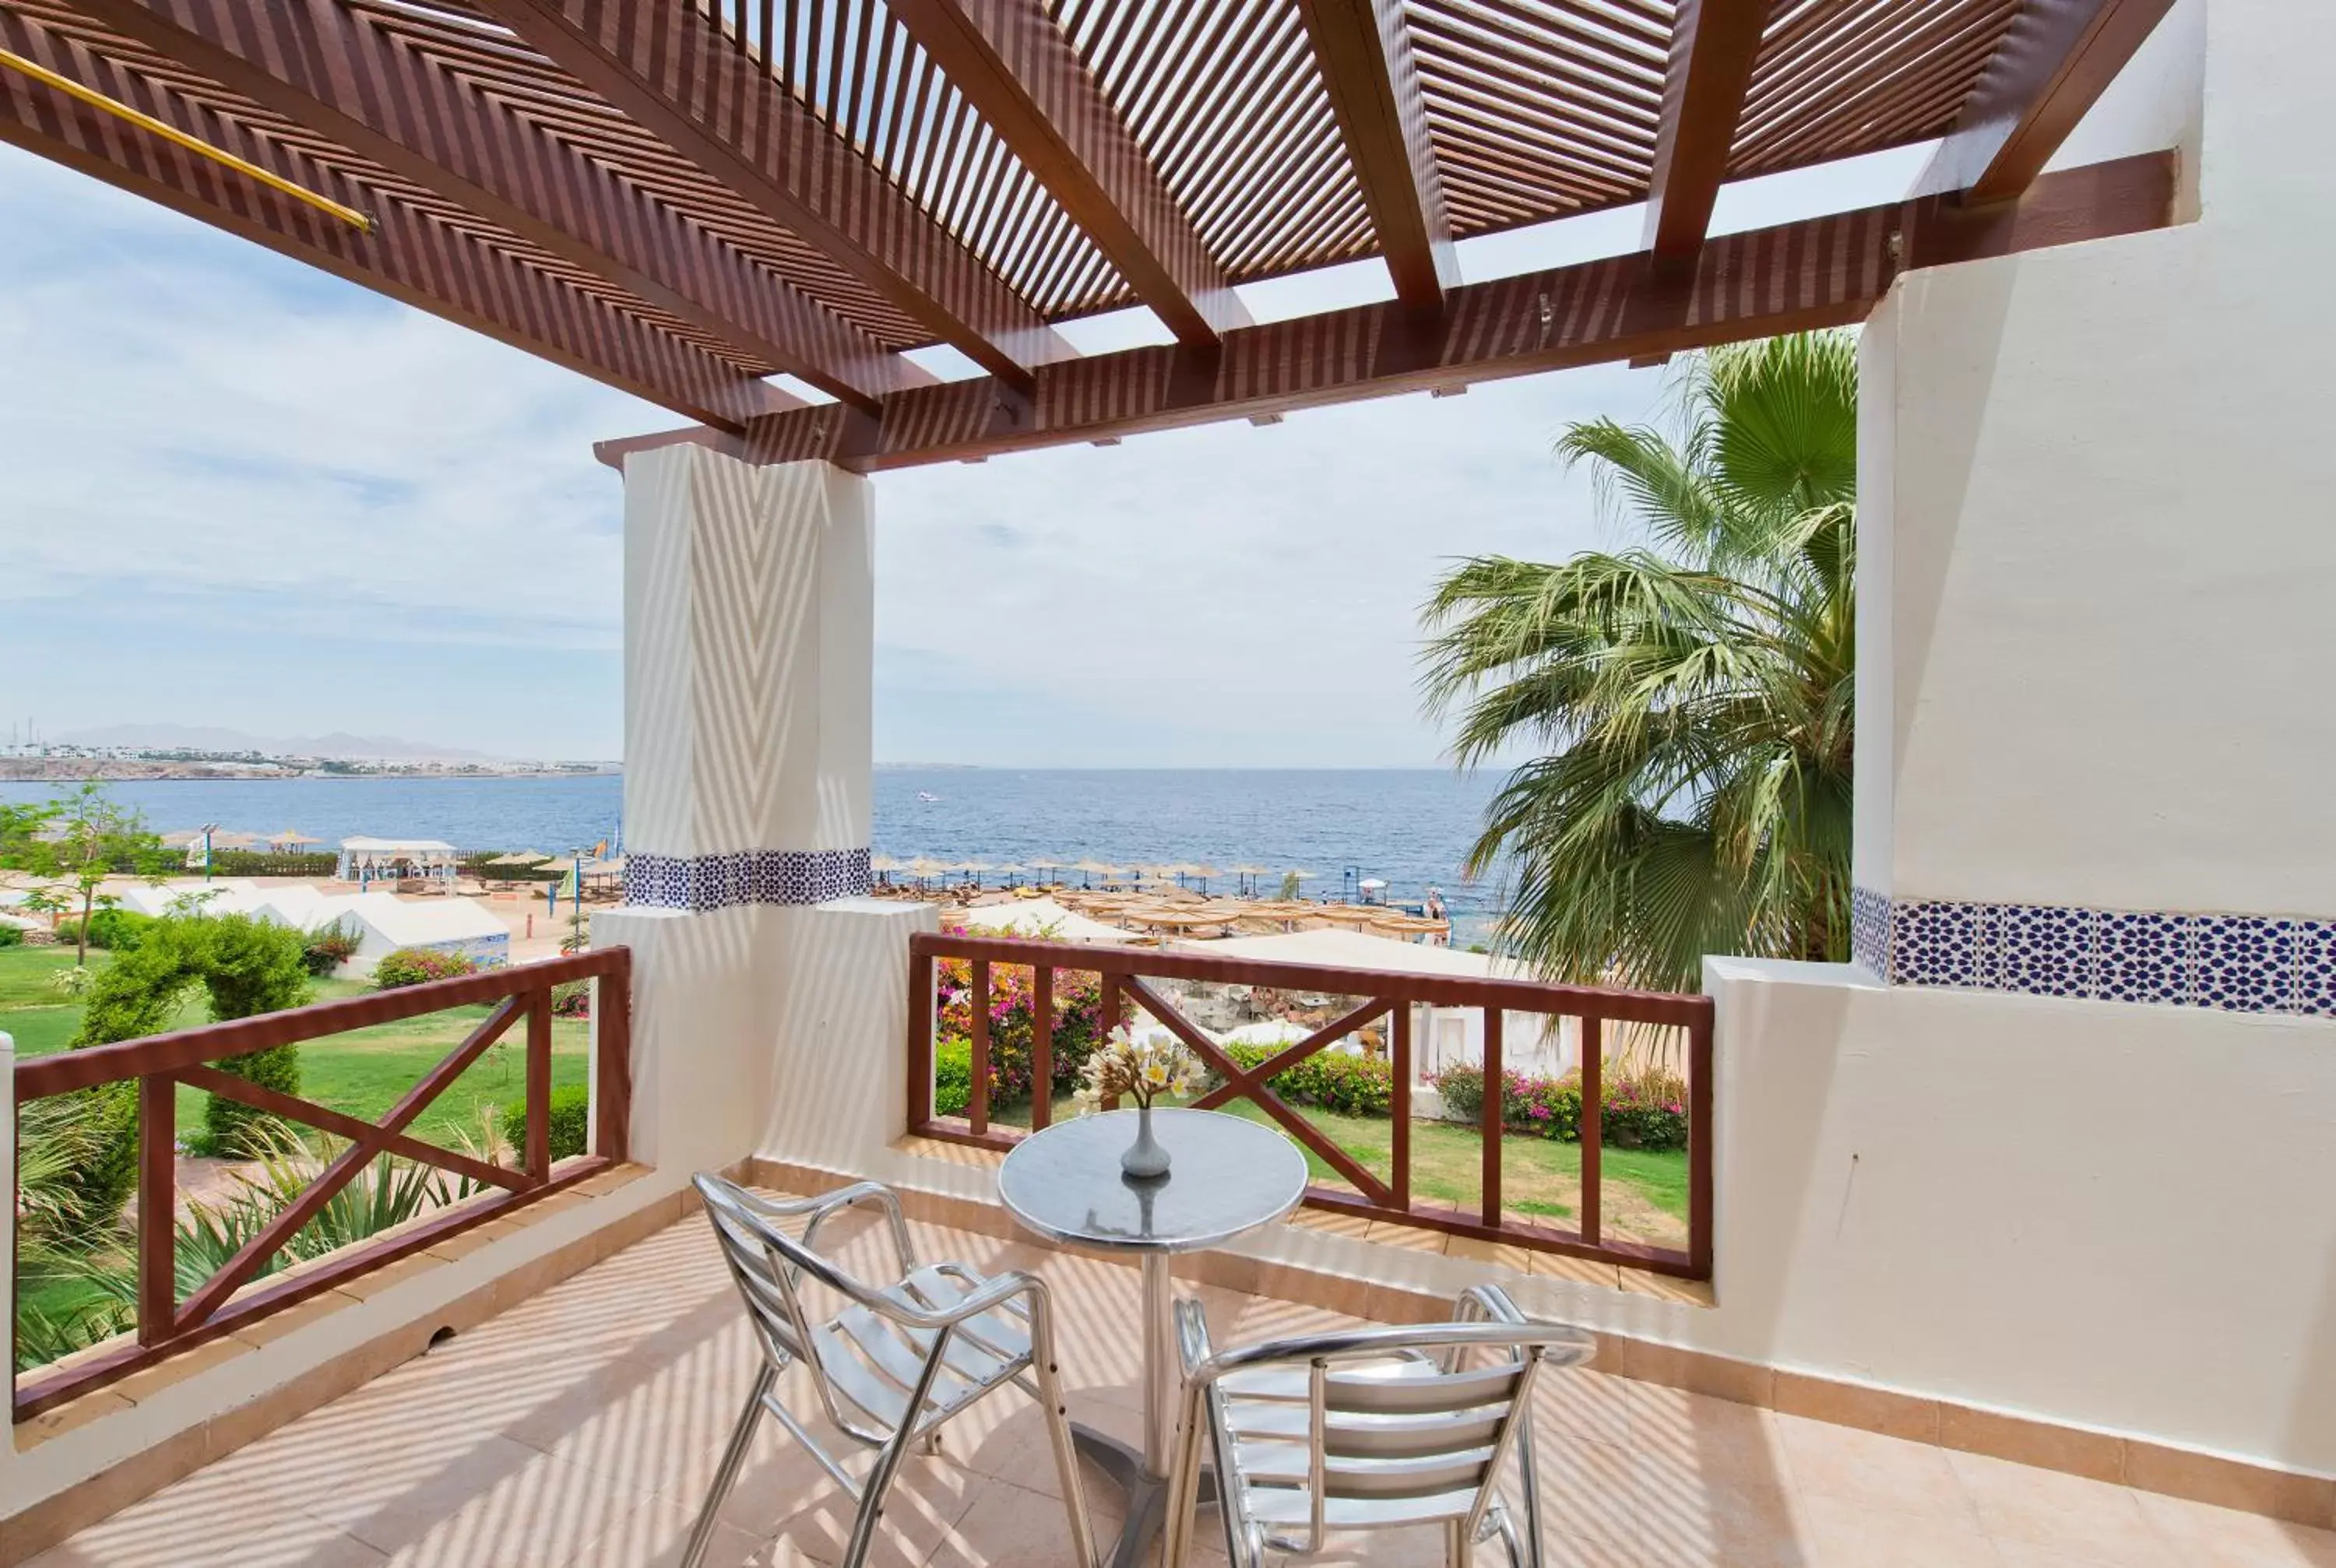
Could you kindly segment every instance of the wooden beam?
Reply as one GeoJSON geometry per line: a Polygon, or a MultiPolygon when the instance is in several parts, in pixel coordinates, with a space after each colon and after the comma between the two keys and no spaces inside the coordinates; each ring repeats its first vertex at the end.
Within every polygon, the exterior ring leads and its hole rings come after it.
{"type": "Polygon", "coordinates": [[[754,463],[820,458],[861,472],[958,460],[1399,394],[1860,322],[1900,271],[2164,227],[2172,220],[2173,155],[2153,154],[2049,175],[2017,205],[1969,210],[1949,198],[1926,198],[1708,239],[1687,277],[1659,278],[1636,253],[1457,288],[1437,319],[1392,301],[1232,331],[1212,354],[1176,346],[1139,348],[1046,368],[1027,403],[1010,403],[978,378],[888,396],[881,419],[854,421],[832,405],[754,421],[744,443],[754,463]]]}
{"type": "Polygon", "coordinates": [[[1716,197],[1723,181],[1770,7],[1767,0],[1684,0],[1679,8],[1668,67],[1642,242],[1658,268],[1690,267],[1704,245],[1716,197]]]}
{"type": "Polygon", "coordinates": [[[1975,204],[2015,200],[2032,185],[2055,152],[2172,6],[2172,0],[2028,0],[1963,103],[1955,125],[1916,184],[1920,194],[1961,191],[1965,201],[1975,204]]]}
{"type": "Polygon", "coordinates": [[[482,6],[572,76],[892,303],[1008,385],[1027,385],[1035,368],[1076,353],[1027,302],[848,141],[832,131],[691,0],[480,0],[482,6]]]}
{"type": "Polygon", "coordinates": [[[257,10],[223,0],[80,0],[84,11],[166,55],[698,327],[750,360],[796,375],[833,396],[872,409],[882,394],[934,379],[780,278],[417,51],[395,42],[334,0],[280,0],[257,10]]]}
{"type": "Polygon", "coordinates": [[[1450,225],[1399,0],[1296,0],[1399,301],[1416,311],[1438,312],[1460,280],[1450,225]]]}
{"type": "Polygon", "coordinates": [[[1116,109],[1110,102],[1041,0],[891,0],[891,13],[1180,341],[1213,345],[1227,329],[1251,325],[1247,310],[1116,109]]]}
{"type": "Polygon", "coordinates": [[[0,73],[0,139],[222,229],[706,424],[735,431],[754,416],[802,404],[686,341],[545,272],[462,228],[381,191],[357,188],[328,169],[112,59],[56,36],[0,6],[0,45],[307,189],[336,194],[370,214],[375,229],[366,235],[12,72],[0,73]]]}

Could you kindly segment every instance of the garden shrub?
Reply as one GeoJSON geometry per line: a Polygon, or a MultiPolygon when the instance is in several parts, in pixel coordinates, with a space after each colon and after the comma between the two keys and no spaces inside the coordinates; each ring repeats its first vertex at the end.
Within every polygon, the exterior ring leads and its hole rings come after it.
{"type": "Polygon", "coordinates": [[[938,1117],[964,1115],[971,1100],[971,1051],[969,1042],[962,1040],[942,1040],[936,1045],[933,1112],[938,1117]]]}
{"type": "MultiPolygon", "coordinates": [[[[87,920],[87,945],[92,949],[121,951],[134,948],[154,923],[154,919],[133,911],[118,909],[102,909],[93,911],[87,920]]],[[[83,921],[77,918],[62,919],[56,929],[61,941],[78,942],[83,921]]]]}
{"type": "Polygon", "coordinates": [[[0,948],[10,948],[23,945],[24,941],[24,929],[13,923],[0,921],[0,948]]]}
{"type": "Polygon", "coordinates": [[[304,960],[309,973],[316,978],[326,978],[335,974],[341,965],[355,955],[362,943],[361,933],[345,920],[336,920],[320,924],[308,932],[304,940],[304,960]]]}
{"type": "MultiPolygon", "coordinates": [[[[993,1107],[1019,1104],[1032,1098],[1035,982],[1029,968],[999,964],[990,970],[989,1071],[990,1097],[993,1107]]],[[[1097,1042],[1100,1014],[1100,982],[1095,974],[1058,969],[1055,976],[1051,1086],[1056,1096],[1071,1093],[1097,1042]]],[[[943,959],[936,968],[939,1006],[936,1033],[937,1062],[940,1047],[953,1043],[967,1053],[969,1094],[971,983],[969,963],[961,959],[943,959]]]]}
{"type": "MultiPolygon", "coordinates": [[[[553,1088],[549,1104],[550,1153],[554,1161],[586,1153],[589,1145],[589,1086],[577,1085],[553,1088]]],[[[528,1130],[527,1104],[524,1095],[500,1108],[497,1123],[504,1136],[523,1159],[528,1130]]]]}
{"type": "MultiPolygon", "coordinates": [[[[1601,1141],[1612,1146],[1661,1151],[1685,1148],[1689,1135],[1686,1084],[1678,1075],[1660,1068],[1646,1068],[1635,1073],[1616,1073],[1603,1086],[1601,1123],[1601,1141]]],[[[1502,1076],[1502,1123],[1507,1128],[1567,1143],[1580,1140],[1582,1094],[1578,1072],[1553,1078],[1510,1071],[1502,1076]]],[[[1431,1079],[1451,1119],[1475,1124],[1481,1118],[1484,1091],[1482,1067],[1463,1064],[1445,1068],[1431,1079]]]]}
{"type": "MultiPolygon", "coordinates": [[[[1393,1100],[1391,1066],[1384,1057],[1376,1057],[1326,1048],[1272,1076],[1266,1086],[1285,1101],[1316,1106],[1334,1113],[1363,1116],[1389,1115],[1393,1100]]],[[[1287,1047],[1280,1045],[1235,1043],[1225,1046],[1226,1055],[1244,1069],[1255,1067],[1287,1047]]]]}
{"type": "Polygon", "coordinates": [[[477,966],[466,954],[428,948],[402,948],[384,956],[377,963],[374,976],[377,989],[384,990],[472,974],[477,966]]]}
{"type": "Polygon", "coordinates": [[[592,996],[592,981],[579,979],[561,983],[554,987],[551,995],[551,1010],[556,1018],[589,1018],[592,996]]]}

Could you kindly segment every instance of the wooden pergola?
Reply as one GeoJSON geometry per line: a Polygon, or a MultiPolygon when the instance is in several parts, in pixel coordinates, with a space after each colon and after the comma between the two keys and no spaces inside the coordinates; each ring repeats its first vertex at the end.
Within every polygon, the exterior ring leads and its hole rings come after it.
{"type": "Polygon", "coordinates": [[[673,409],[700,424],[642,441],[701,440],[762,462],[819,456],[863,471],[1124,433],[1604,361],[1863,318],[1900,269],[2162,226],[2172,215],[2171,158],[2147,157],[2044,176],[2044,165],[2171,0],[0,0],[0,138],[673,409]],[[1915,199],[1718,239],[1707,231],[1722,183],[1942,137],[1915,199]],[[1640,252],[1516,278],[1463,283],[1455,240],[1644,201],[1640,252]],[[1233,286],[1375,256],[1389,269],[1392,301],[1254,326],[1233,286]],[[1172,343],[1082,356],[1056,324],[1133,305],[1150,307],[1172,343]],[[941,343],[963,352],[983,374],[941,383],[902,353],[941,343]],[[784,372],[831,401],[807,402],[768,381],[784,372]]]}

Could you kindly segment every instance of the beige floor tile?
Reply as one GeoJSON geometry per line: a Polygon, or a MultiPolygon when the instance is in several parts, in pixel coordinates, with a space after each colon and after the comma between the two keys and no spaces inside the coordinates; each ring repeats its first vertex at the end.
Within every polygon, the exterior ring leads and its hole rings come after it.
{"type": "Polygon", "coordinates": [[[133,1519],[125,1514],[76,1535],[70,1541],[28,1561],[27,1568],[375,1568],[387,1561],[383,1553],[319,1521],[297,1513],[254,1518],[248,1509],[233,1522],[151,1513],[133,1519]]]}
{"type": "Polygon", "coordinates": [[[2047,1548],[2121,1568],[2177,1568],[2180,1561],[2129,1490],[2103,1482],[1960,1452],[1949,1455],[1952,1469],[1971,1501],[1981,1529],[1990,1537],[2047,1548]]]}
{"type": "Polygon", "coordinates": [[[1647,1568],[1802,1568],[1809,1561],[1794,1495],[1776,1487],[1725,1487],[1667,1485],[1652,1475],[1642,1484],[1642,1504],[1631,1544],[1647,1568]]]}
{"type": "MultiPolygon", "coordinates": [[[[696,1518],[696,1509],[674,1498],[658,1498],[625,1514],[608,1530],[566,1560],[563,1568],[670,1568],[678,1563],[696,1518]]],[[[809,1561],[724,1522],[717,1522],[703,1568],[749,1568],[749,1564],[786,1564],[791,1568],[809,1561]]]]}
{"type": "Polygon", "coordinates": [[[1739,1491],[1786,1490],[1792,1482],[1777,1417],[1763,1409],[1657,1385],[1625,1383],[1630,1446],[1650,1472],[1649,1485],[1653,1491],[1724,1488],[1739,1491]]]}
{"type": "MultiPolygon", "coordinates": [[[[886,1497],[875,1544],[867,1560],[871,1568],[916,1568],[935,1552],[985,1488],[1000,1485],[944,1459],[920,1456],[904,1461],[886,1497]]],[[[772,1535],[780,1547],[821,1563],[841,1562],[852,1533],[856,1511],[852,1501],[830,1481],[823,1481],[800,1510],[781,1522],[772,1535]]]]}
{"type": "Polygon", "coordinates": [[[1805,1495],[1798,1502],[1809,1568],[2000,1568],[1994,1549],[1974,1524],[1934,1516],[1914,1516],[1866,1506],[1828,1496],[1805,1495]]]}
{"type": "Polygon", "coordinates": [[[2185,1564],[2196,1564],[2198,1568],[2336,1568],[2336,1533],[2176,1497],[2136,1491],[2136,1504],[2185,1564]]]}
{"type": "Polygon", "coordinates": [[[1772,1417],[1792,1486],[1806,1495],[1830,1497],[1872,1508],[1961,1524],[1972,1523],[1971,1505],[1946,1455],[1937,1448],[1843,1427],[1781,1415],[1772,1417]]]}
{"type": "MultiPolygon", "coordinates": [[[[948,1531],[926,1562],[928,1568],[1018,1568],[1022,1564],[1077,1563],[1067,1513],[1058,1498],[994,1481],[978,1490],[969,1508],[948,1531]]],[[[1091,1520],[1099,1545],[1107,1550],[1111,1537],[1101,1520],[1091,1520]]]]}

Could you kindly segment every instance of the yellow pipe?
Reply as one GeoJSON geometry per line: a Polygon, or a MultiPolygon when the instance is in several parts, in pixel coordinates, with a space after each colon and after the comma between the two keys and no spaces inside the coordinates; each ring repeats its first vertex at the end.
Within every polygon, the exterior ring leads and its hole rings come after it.
{"type": "Polygon", "coordinates": [[[81,102],[128,122],[190,151],[226,167],[365,232],[372,232],[375,223],[366,214],[286,180],[239,157],[185,133],[162,122],[5,49],[0,49],[0,65],[8,66],[81,102]]]}

